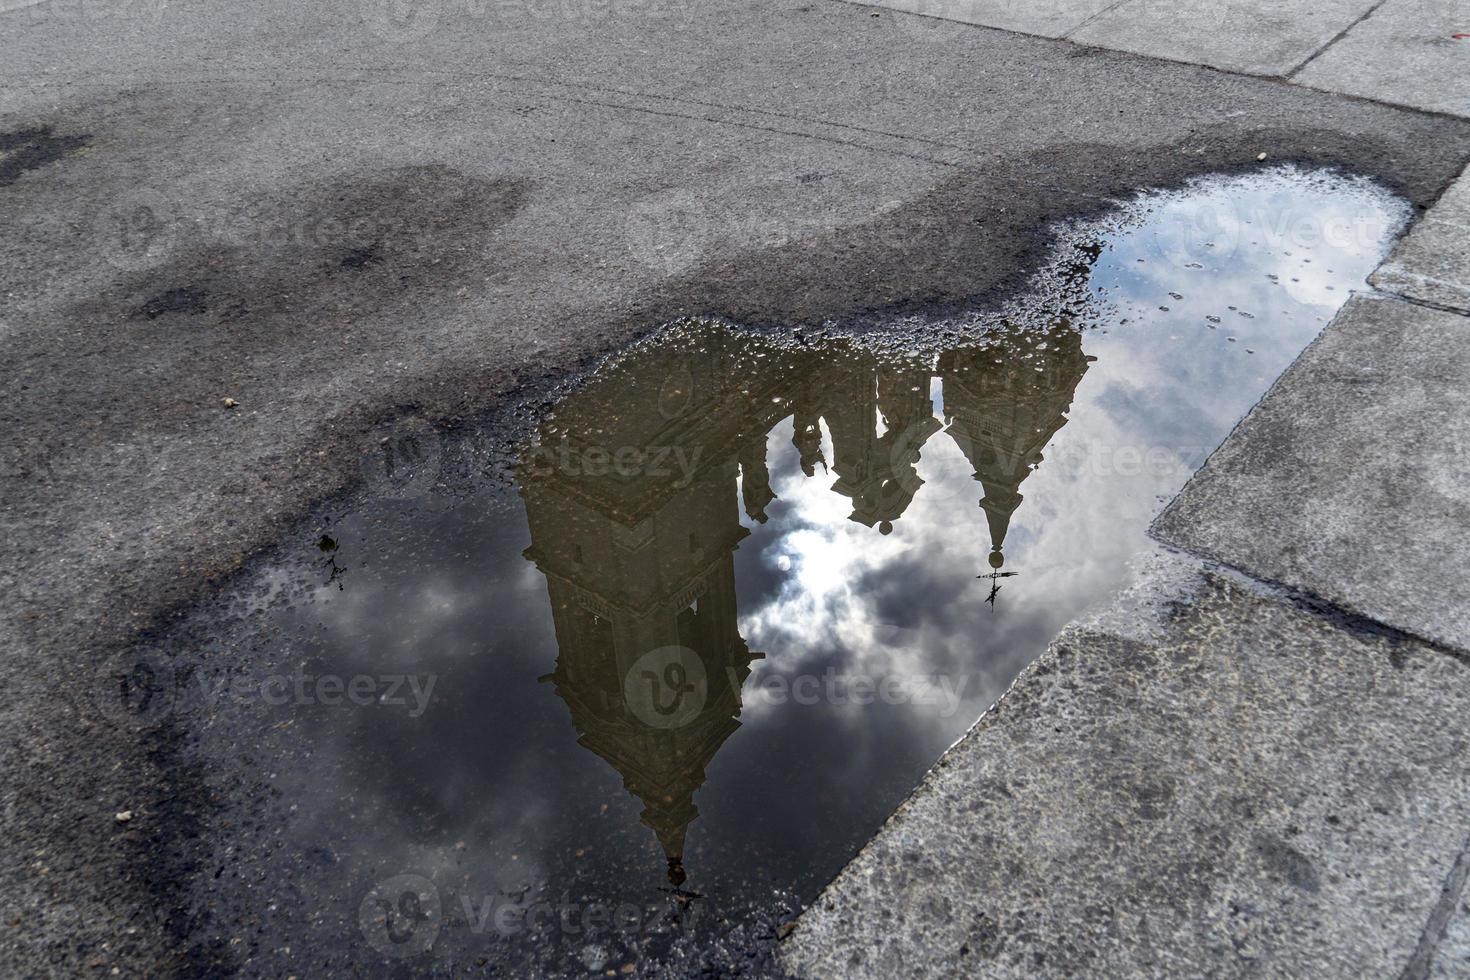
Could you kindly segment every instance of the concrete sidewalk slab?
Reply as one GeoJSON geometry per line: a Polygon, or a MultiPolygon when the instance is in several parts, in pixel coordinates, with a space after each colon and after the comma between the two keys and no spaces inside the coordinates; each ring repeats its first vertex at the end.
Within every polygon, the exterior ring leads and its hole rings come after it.
{"type": "Polygon", "coordinates": [[[1470,115],[1470,39],[1455,40],[1456,33],[1470,33],[1470,6],[1460,0],[1388,0],[1309,63],[1293,80],[1317,88],[1463,116],[1470,115]]]}
{"type": "Polygon", "coordinates": [[[1390,258],[1370,278],[1370,282],[1380,289],[1425,302],[1470,312],[1470,176],[1463,175],[1399,244],[1390,258]]]}
{"type": "Polygon", "coordinates": [[[1068,630],[928,776],[919,789],[801,919],[780,953],[785,966],[808,977],[985,976],[1397,976],[1415,958],[1434,963],[1445,942],[1424,933],[1459,897],[1454,873],[1470,822],[1470,773],[1464,765],[1467,734],[1445,721],[1470,710],[1470,665],[1417,643],[1353,631],[1288,602],[1260,595],[1185,558],[1173,571],[1144,580],[1129,606],[1103,623],[1068,630]]]}
{"type": "Polygon", "coordinates": [[[1284,584],[1409,633],[1463,650],[1470,649],[1470,542],[1464,531],[1470,524],[1470,319],[1390,298],[1354,297],[1156,521],[1152,531],[1163,541],[1224,562],[1261,579],[1284,584]]]}
{"type": "Polygon", "coordinates": [[[1453,0],[1327,0],[1322,2],[1249,0],[1194,5],[1165,0],[981,0],[851,0],[859,3],[956,23],[1001,29],[1247,74],[1286,78],[1318,89],[1470,118],[1470,39],[1455,39],[1470,30],[1463,3],[1453,0]]]}
{"type": "Polygon", "coordinates": [[[1257,75],[1286,76],[1370,9],[1373,0],[1238,0],[1207,4],[1184,4],[1168,0],[1126,0],[1069,35],[1069,39],[1086,44],[1257,75]]]}

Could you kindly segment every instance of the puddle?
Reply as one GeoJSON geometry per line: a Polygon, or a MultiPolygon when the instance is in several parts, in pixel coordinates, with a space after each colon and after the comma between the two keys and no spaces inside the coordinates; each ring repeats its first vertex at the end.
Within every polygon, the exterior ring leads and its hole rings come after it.
{"type": "Polygon", "coordinates": [[[750,332],[715,322],[678,323],[604,365],[542,414],[508,415],[450,435],[411,419],[390,429],[366,456],[366,493],[333,509],[176,638],[199,662],[171,706],[229,830],[198,854],[187,892],[200,963],[281,975],[306,967],[453,973],[488,964],[516,974],[740,970],[759,962],[779,922],[820,890],[902,801],[924,773],[1066,624],[1128,584],[1151,519],[1369,273],[1407,210],[1367,182],[1283,171],[1143,198],[1106,222],[1071,229],[1035,295],[991,316],[904,322],[881,334],[750,332]],[[517,464],[504,467],[494,442],[517,423],[531,437],[517,464]]]}

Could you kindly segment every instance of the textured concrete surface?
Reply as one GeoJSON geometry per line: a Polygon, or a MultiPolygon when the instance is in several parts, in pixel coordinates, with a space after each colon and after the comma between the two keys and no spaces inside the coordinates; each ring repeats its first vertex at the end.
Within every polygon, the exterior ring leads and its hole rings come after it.
{"type": "Polygon", "coordinates": [[[1175,3],[1170,0],[1125,0],[1069,36],[1078,42],[1247,73],[1274,76],[1286,76],[1372,7],[1366,0],[1233,0],[1216,4],[1175,3]]]}
{"type": "Polygon", "coordinates": [[[15,976],[184,973],[175,835],[221,834],[196,774],[169,765],[169,733],[148,741],[97,716],[93,691],[109,653],[152,635],[310,506],[356,478],[359,454],[380,420],[407,412],[451,423],[680,313],[719,313],[752,323],[792,323],[994,300],[1023,282],[1047,221],[1102,207],[1108,196],[1252,164],[1257,153],[1373,174],[1421,205],[1433,200],[1470,155],[1467,124],[1213,71],[839,4],[778,0],[732,5],[560,5],[551,10],[479,4],[133,2],[0,4],[0,298],[1,529],[0,620],[7,696],[0,710],[6,784],[0,797],[0,886],[15,912],[0,937],[0,972],[15,976]]]}
{"type": "Polygon", "coordinates": [[[1470,11],[1461,0],[1386,0],[1332,45],[1320,53],[1294,79],[1302,84],[1374,99],[1465,116],[1470,114],[1470,39],[1456,39],[1455,34],[1470,34],[1470,11]]]}
{"type": "Polygon", "coordinates": [[[1218,3],[1180,3],[1170,0],[964,0],[854,0],[868,5],[966,24],[1071,40],[1082,44],[1257,75],[1286,78],[1315,88],[1470,118],[1470,39],[1455,37],[1470,32],[1461,0],[1224,0],[1218,3]]]}
{"type": "Polygon", "coordinates": [[[1371,277],[1370,282],[1380,289],[1417,300],[1470,313],[1470,176],[1462,176],[1400,243],[1388,260],[1371,277]]]}
{"type": "Polygon", "coordinates": [[[1156,521],[1153,531],[1163,541],[1216,559],[1264,580],[1280,583],[1398,629],[1463,651],[1470,650],[1470,541],[1465,534],[1470,517],[1470,319],[1388,298],[1354,297],[1156,521]]]}
{"type": "Polygon", "coordinates": [[[1433,930],[1463,901],[1456,869],[1470,826],[1470,735],[1455,720],[1470,710],[1470,664],[1417,643],[1363,632],[1203,570],[1190,559],[1171,559],[1103,622],[1069,628],[930,774],[917,792],[802,918],[779,954],[787,968],[809,977],[990,976],[1398,976],[1413,963],[1441,968],[1452,943],[1433,930]]]}
{"type": "Polygon", "coordinates": [[[1428,975],[1435,980],[1445,980],[1470,976],[1470,890],[1462,890],[1458,901],[1428,964],[1429,968],[1428,975]]]}

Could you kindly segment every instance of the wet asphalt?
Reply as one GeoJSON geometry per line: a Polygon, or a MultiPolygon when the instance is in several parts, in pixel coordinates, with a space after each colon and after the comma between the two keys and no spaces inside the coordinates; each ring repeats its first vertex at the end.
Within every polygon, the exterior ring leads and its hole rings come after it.
{"type": "Polygon", "coordinates": [[[0,352],[2,372],[0,628],[5,638],[3,849],[0,874],[9,913],[0,936],[0,968],[9,976],[191,973],[179,901],[178,839],[229,836],[199,778],[170,764],[180,731],[137,732],[97,713],[97,670],[113,653],[158,634],[317,503],[353,486],[361,450],[379,422],[407,412],[449,426],[550,381],[677,315],[708,312],[749,324],[791,326],[993,304],[1022,285],[1045,248],[1048,222],[1106,209],[1110,198],[1204,174],[1299,160],[1372,175],[1425,208],[1470,158],[1470,123],[1203,69],[826,2],[559,11],[438,4],[425,20],[386,25],[371,6],[180,9],[139,2],[117,7],[40,4],[4,11],[0,66],[0,352]]]}

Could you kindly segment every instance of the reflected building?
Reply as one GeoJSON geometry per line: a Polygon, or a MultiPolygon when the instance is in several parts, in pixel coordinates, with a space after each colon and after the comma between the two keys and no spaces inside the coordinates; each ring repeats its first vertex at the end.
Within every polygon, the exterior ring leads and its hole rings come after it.
{"type": "Polygon", "coordinates": [[[1074,393],[1092,358],[1083,353],[1080,332],[1064,321],[1045,332],[1011,331],[982,346],[944,352],[939,359],[939,375],[943,380],[943,409],[948,432],[968,461],[984,492],[979,504],[985,512],[991,540],[989,567],[998,570],[1004,565],[1004,545],[1011,518],[1024,499],[1018,488],[1043,460],[1042,450],[1066,422],[1074,393]]]}
{"type": "Polygon", "coordinates": [[[852,499],[853,509],[849,519],[889,534],[924,482],[916,472],[923,444],[943,426],[934,416],[930,393],[932,373],[927,364],[882,364],[855,376],[849,392],[838,392],[826,415],[834,449],[833,471],[839,476],[832,490],[852,499]]]}
{"type": "Polygon", "coordinates": [[[737,500],[741,459],[751,475],[748,509],[763,507],[747,425],[765,421],[750,409],[764,391],[741,390],[723,371],[724,353],[718,346],[697,351],[675,347],[612,370],[610,376],[568,399],[543,430],[541,448],[522,469],[521,485],[533,542],[525,553],[546,577],[559,653],[552,681],[569,709],[581,743],[621,773],[626,789],[645,805],[640,819],[654,832],[665,852],[671,882],[682,885],[684,834],[698,812],[693,800],[711,758],[738,725],[741,686],[754,658],[737,630],[733,553],[745,535],[737,500]],[[698,715],[673,728],[652,725],[627,703],[626,683],[645,654],[667,648],[683,649],[699,660],[706,682],[698,715]]]}
{"type": "Polygon", "coordinates": [[[801,469],[850,501],[849,519],[887,535],[923,488],[917,468],[927,442],[945,427],[973,468],[991,534],[991,562],[998,568],[1010,519],[1023,499],[1018,488],[1042,459],[1041,450],[1062,425],[1087,363],[1077,331],[1063,323],[1044,333],[1017,332],[923,360],[887,361],[854,349],[792,347],[711,325],[676,331],[657,346],[628,355],[558,405],[518,472],[533,541],[525,553],[546,578],[559,653],[551,679],[584,745],[611,765],[643,807],[641,819],[662,845],[674,886],[684,883],[684,836],[699,812],[693,799],[715,754],[740,725],[741,687],[761,653],[750,651],[738,630],[734,553],[749,532],[742,520],[763,524],[776,497],[767,462],[769,433],[789,416],[801,469]],[[659,672],[640,670],[645,656],[673,649],[686,659],[673,679],[702,674],[698,707],[673,727],[651,718],[630,695],[641,674],[657,685],[659,672]],[[935,416],[931,388],[942,378],[944,423],[935,416]]]}

